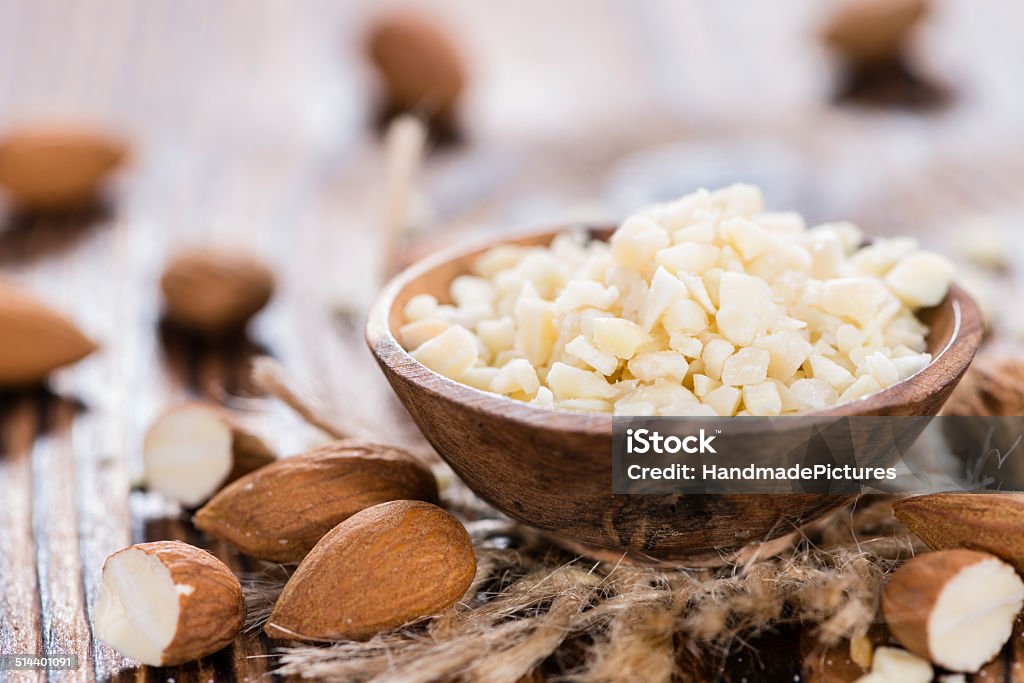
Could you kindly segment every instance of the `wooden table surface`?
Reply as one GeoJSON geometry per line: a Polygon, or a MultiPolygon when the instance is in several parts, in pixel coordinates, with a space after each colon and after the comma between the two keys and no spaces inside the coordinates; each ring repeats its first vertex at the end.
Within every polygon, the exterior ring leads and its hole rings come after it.
{"type": "MultiPolygon", "coordinates": [[[[139,441],[149,421],[163,406],[188,396],[205,395],[246,410],[283,453],[296,452],[320,437],[280,405],[252,394],[245,367],[253,353],[270,352],[354,430],[423,450],[423,444],[392,397],[362,342],[361,315],[379,287],[382,151],[374,129],[375,83],[361,52],[365,26],[382,5],[365,0],[295,2],[236,0],[7,0],[0,4],[0,128],[46,119],[93,121],[118,131],[133,142],[133,163],[118,179],[104,214],[58,219],[24,217],[0,205],[0,274],[28,288],[71,317],[103,346],[92,358],[54,375],[48,387],[2,394],[0,408],[0,653],[77,653],[81,668],[49,675],[55,680],[255,680],[268,672],[273,644],[259,636],[241,636],[232,647],[200,662],[160,671],[137,667],[91,637],[89,613],[104,558],[134,541],[178,538],[208,547],[237,571],[258,569],[252,562],[198,534],[175,507],[131,486],[139,473],[139,441]],[[167,254],[182,245],[210,241],[252,248],[273,264],[281,283],[277,296],[244,338],[214,348],[160,329],[157,279],[167,254]]],[[[843,108],[831,104],[834,68],[814,37],[828,3],[755,0],[657,2],[542,0],[497,4],[444,0],[416,5],[445,24],[468,58],[472,80],[464,110],[466,143],[435,150],[426,162],[416,214],[422,245],[450,239],[454,233],[574,219],[618,217],[638,204],[737,179],[761,182],[774,206],[802,210],[812,219],[853,218],[877,233],[913,232],[941,246],[951,244],[964,220],[982,212],[1012,227],[1024,209],[1023,4],[992,1],[939,3],[918,45],[921,69],[950,90],[951,105],[928,114],[843,108]]],[[[0,680],[43,680],[44,674],[0,672],[0,680]]],[[[1003,234],[1020,262],[1019,230],[1003,234]]]]}

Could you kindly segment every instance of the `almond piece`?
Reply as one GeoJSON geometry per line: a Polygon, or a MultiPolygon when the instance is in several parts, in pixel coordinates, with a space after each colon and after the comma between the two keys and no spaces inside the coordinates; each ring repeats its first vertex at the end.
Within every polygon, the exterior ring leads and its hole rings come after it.
{"type": "Polygon", "coordinates": [[[72,323],[35,298],[7,284],[0,282],[0,387],[29,384],[43,380],[55,369],[79,361],[97,348],[95,343],[87,337],[72,323]]]}
{"type": "Polygon", "coordinates": [[[170,666],[201,658],[225,647],[236,637],[244,621],[245,606],[239,581],[223,563],[206,551],[178,541],[160,541],[131,546],[111,555],[104,564],[98,598],[93,613],[95,635],[103,642],[126,656],[151,666],[170,666]]]}
{"type": "Polygon", "coordinates": [[[951,671],[974,672],[997,654],[1010,637],[1015,619],[1024,603],[1024,584],[1010,565],[989,554],[967,550],[945,550],[919,555],[902,566],[893,574],[883,594],[882,609],[891,632],[899,642],[911,652],[951,671]]]}
{"type": "Polygon", "coordinates": [[[972,494],[940,493],[913,497],[893,502],[893,514],[930,547],[936,550],[962,548],[990,553],[1011,564],[1019,572],[1024,572],[1024,540],[1020,531],[1024,528],[1024,494],[972,494]]]}
{"type": "Polygon", "coordinates": [[[127,154],[127,147],[121,140],[101,131],[70,125],[30,126],[10,133],[0,140],[0,182],[7,190],[16,204],[30,210],[58,210],[74,208],[93,203],[105,178],[123,162],[127,154]]]}
{"type": "Polygon", "coordinates": [[[312,550],[286,584],[265,627],[266,633],[272,638],[303,640],[365,639],[378,633],[439,612],[459,600],[470,586],[476,572],[476,561],[469,535],[459,521],[445,510],[425,502],[404,500],[380,504],[356,514],[330,531],[312,550]]]}
{"type": "Polygon", "coordinates": [[[447,123],[453,122],[459,98],[465,83],[465,75],[460,56],[443,32],[429,21],[414,16],[395,16],[381,20],[372,30],[369,40],[370,56],[381,75],[387,88],[390,108],[396,111],[417,113],[447,123]]]}
{"type": "Polygon", "coordinates": [[[149,488],[161,492],[186,507],[195,507],[205,502],[226,484],[276,460],[275,454],[260,438],[244,430],[228,412],[218,406],[196,402],[175,406],[161,414],[150,427],[145,437],[143,448],[144,478],[149,488]]]}
{"type": "Polygon", "coordinates": [[[435,477],[407,453],[393,447],[354,440],[342,440],[271,464],[237,480],[222,490],[195,514],[194,523],[200,530],[225,539],[247,555],[277,562],[296,562],[302,559],[329,530],[358,512],[383,502],[406,499],[434,501],[438,495],[435,477]]]}
{"type": "Polygon", "coordinates": [[[873,661],[870,673],[857,679],[856,683],[930,683],[933,679],[934,672],[931,664],[926,660],[902,649],[891,647],[878,647],[873,656],[873,661]]]}
{"type": "Polygon", "coordinates": [[[253,256],[233,251],[207,248],[198,248],[179,253],[168,262],[160,282],[164,300],[164,314],[169,321],[200,332],[214,335],[242,327],[267,304],[275,287],[273,273],[267,266],[253,256]]]}

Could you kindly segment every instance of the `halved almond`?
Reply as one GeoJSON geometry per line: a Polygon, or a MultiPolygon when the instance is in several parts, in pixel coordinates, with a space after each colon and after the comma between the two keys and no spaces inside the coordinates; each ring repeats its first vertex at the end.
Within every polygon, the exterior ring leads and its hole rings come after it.
{"type": "Polygon", "coordinates": [[[225,565],[206,551],[178,541],[161,541],[135,545],[114,553],[104,563],[98,598],[93,611],[94,631],[100,640],[126,656],[151,666],[169,666],[197,659],[222,649],[236,637],[244,621],[245,606],[239,581],[225,565]]]}
{"type": "Polygon", "coordinates": [[[975,672],[997,654],[1010,637],[1015,619],[1024,604],[1024,584],[1011,566],[989,554],[966,550],[946,550],[919,555],[902,566],[894,573],[883,594],[882,607],[889,628],[898,641],[911,652],[952,671],[975,672]]]}
{"type": "Polygon", "coordinates": [[[171,408],[160,415],[149,428],[145,437],[143,449],[144,475],[147,486],[166,495],[186,507],[194,507],[205,502],[226,484],[276,460],[275,454],[260,438],[248,432],[224,409],[214,405],[197,402],[191,402],[171,408]]]}

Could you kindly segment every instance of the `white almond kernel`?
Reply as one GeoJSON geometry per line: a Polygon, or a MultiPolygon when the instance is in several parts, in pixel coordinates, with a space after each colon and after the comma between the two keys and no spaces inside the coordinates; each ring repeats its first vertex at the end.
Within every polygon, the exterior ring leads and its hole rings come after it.
{"type": "Polygon", "coordinates": [[[774,382],[767,381],[762,383],[744,386],[742,392],[744,408],[752,415],[759,416],[775,416],[780,414],[782,409],[782,401],[774,382]]]}
{"type": "Polygon", "coordinates": [[[539,382],[536,371],[532,365],[525,359],[516,359],[509,362],[500,368],[492,380],[490,386],[491,391],[503,394],[510,394],[521,392],[531,397],[535,395],[539,388],[539,382]]]}
{"type": "Polygon", "coordinates": [[[742,396],[741,390],[734,387],[726,386],[721,386],[713,390],[703,397],[703,403],[713,408],[718,415],[723,416],[731,416],[735,415],[740,403],[742,396]]]}
{"type": "Polygon", "coordinates": [[[641,326],[628,320],[616,318],[601,318],[593,321],[592,342],[597,349],[622,359],[628,359],[633,357],[639,347],[651,339],[641,326]]]}
{"type": "Polygon", "coordinates": [[[450,324],[446,321],[434,318],[424,318],[404,325],[399,329],[399,334],[402,344],[405,348],[413,349],[417,348],[427,341],[437,336],[449,328],[450,324]]]}
{"type": "Polygon", "coordinates": [[[570,366],[556,361],[552,366],[547,375],[546,381],[555,398],[559,402],[572,399],[604,399],[616,397],[617,391],[599,374],[570,366]]]}
{"type": "Polygon", "coordinates": [[[620,361],[616,356],[600,351],[583,336],[579,335],[570,342],[565,348],[566,352],[595,369],[603,375],[608,376],[612,375],[617,369],[620,361]]]}
{"type": "Polygon", "coordinates": [[[731,386],[738,386],[754,384],[759,384],[765,381],[772,356],[766,350],[754,347],[747,347],[739,350],[724,361],[721,374],[722,383],[731,386]]]}
{"type": "Polygon", "coordinates": [[[925,252],[918,252],[905,257],[885,276],[885,282],[894,293],[902,299],[905,304],[913,308],[933,306],[941,302],[949,288],[955,269],[947,259],[936,254],[925,252]]]}
{"type": "Polygon", "coordinates": [[[665,312],[662,319],[663,328],[670,334],[687,333],[699,333],[708,328],[708,317],[704,309],[694,300],[688,298],[675,301],[665,312]]]}
{"type": "Polygon", "coordinates": [[[646,381],[653,381],[660,378],[672,378],[677,379],[681,382],[687,373],[688,363],[683,356],[673,351],[660,351],[635,355],[628,363],[627,366],[631,374],[638,379],[646,381]]]}
{"type": "Polygon", "coordinates": [[[722,339],[713,339],[705,343],[701,358],[704,363],[705,369],[705,374],[714,379],[720,380],[726,359],[733,354],[735,347],[727,341],[722,339]]]}
{"type": "Polygon", "coordinates": [[[639,215],[628,218],[613,235],[610,241],[613,259],[616,264],[643,272],[654,267],[656,253],[670,244],[671,240],[667,231],[651,219],[639,215]]]}
{"type": "Polygon", "coordinates": [[[455,378],[461,377],[478,360],[479,352],[476,340],[473,334],[459,325],[453,325],[441,334],[429,340],[410,353],[412,357],[433,371],[445,376],[455,378]]]}
{"type": "Polygon", "coordinates": [[[833,361],[821,355],[816,354],[809,357],[809,361],[814,378],[822,379],[827,382],[836,389],[842,391],[854,383],[854,376],[847,370],[833,361]]]}

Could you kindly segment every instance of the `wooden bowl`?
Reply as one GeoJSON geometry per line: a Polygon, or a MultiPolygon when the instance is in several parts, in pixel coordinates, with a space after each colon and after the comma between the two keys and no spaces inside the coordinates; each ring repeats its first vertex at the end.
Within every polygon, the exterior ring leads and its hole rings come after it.
{"type": "MultiPolygon", "coordinates": [[[[370,312],[366,332],[368,344],[394,390],[430,443],[471,489],[497,509],[526,524],[545,531],[568,546],[599,557],[622,557],[638,561],[668,561],[696,566],[744,556],[765,541],[780,540],[852,498],[844,495],[611,495],[611,417],[542,409],[466,386],[431,371],[413,359],[395,339],[407,300],[418,294],[429,294],[448,302],[448,284],[458,275],[467,273],[476,256],[497,244],[543,245],[566,228],[446,250],[409,267],[389,282],[370,312]]],[[[982,319],[975,303],[955,285],[941,305],[919,314],[930,328],[928,343],[934,361],[912,378],[870,396],[813,415],[842,415],[935,416],[971,362],[982,337],[982,319]]],[[[613,228],[590,228],[592,238],[607,239],[613,228]]]]}

